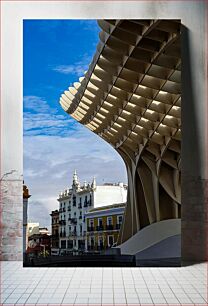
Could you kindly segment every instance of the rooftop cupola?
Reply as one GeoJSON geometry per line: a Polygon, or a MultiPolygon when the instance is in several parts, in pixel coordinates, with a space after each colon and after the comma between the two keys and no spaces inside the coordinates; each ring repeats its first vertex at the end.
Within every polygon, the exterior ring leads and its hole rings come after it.
{"type": "Polygon", "coordinates": [[[87,183],[85,179],[84,183],[83,187],[85,188],[83,189],[87,189],[87,183]]]}
{"type": "Polygon", "coordinates": [[[76,170],[74,170],[73,178],[73,182],[72,187],[80,188],[79,187],[80,185],[76,170]]]}
{"type": "Polygon", "coordinates": [[[94,176],[93,179],[91,186],[92,188],[96,188],[96,180],[94,176]]]}

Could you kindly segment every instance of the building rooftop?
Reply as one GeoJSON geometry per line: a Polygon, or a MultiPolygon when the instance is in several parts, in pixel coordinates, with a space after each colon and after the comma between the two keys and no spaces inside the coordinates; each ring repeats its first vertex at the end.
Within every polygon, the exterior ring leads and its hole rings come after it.
{"type": "Polygon", "coordinates": [[[107,182],[101,185],[97,185],[95,177],[93,177],[93,179],[91,183],[87,183],[85,180],[82,186],[80,183],[79,178],[77,174],[76,169],[73,175],[73,182],[71,188],[66,188],[62,191],[59,193],[58,200],[61,199],[69,197],[72,195],[74,187],[76,189],[76,193],[79,194],[87,193],[90,191],[96,190],[97,186],[99,188],[102,187],[120,187],[126,189],[127,189],[128,185],[121,182],[115,183],[107,182]]]}
{"type": "Polygon", "coordinates": [[[94,208],[88,211],[88,213],[99,211],[110,209],[118,208],[122,208],[123,206],[123,209],[126,205],[126,203],[120,203],[116,204],[108,205],[105,206],[94,208]]]}

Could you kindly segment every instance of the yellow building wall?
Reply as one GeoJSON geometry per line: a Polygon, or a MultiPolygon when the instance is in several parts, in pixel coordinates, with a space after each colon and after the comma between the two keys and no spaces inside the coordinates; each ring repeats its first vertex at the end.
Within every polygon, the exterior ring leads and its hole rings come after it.
{"type": "Polygon", "coordinates": [[[95,246],[95,250],[97,248],[98,244],[98,239],[100,236],[104,238],[103,245],[104,243],[104,248],[105,250],[108,246],[108,237],[109,235],[114,237],[114,243],[116,242],[118,238],[119,230],[116,230],[117,218],[117,216],[119,216],[122,214],[116,214],[118,215],[103,216],[91,218],[87,218],[87,227],[91,226],[90,225],[90,220],[94,219],[93,220],[94,224],[94,232],[88,232],[88,244],[90,244],[90,241],[91,237],[94,237],[95,246]],[[107,220],[108,217],[112,217],[112,219],[113,231],[109,230],[106,230],[107,220]],[[102,218],[102,223],[104,227],[104,231],[100,231],[98,232],[96,227],[98,226],[98,219],[99,219],[102,218]]]}

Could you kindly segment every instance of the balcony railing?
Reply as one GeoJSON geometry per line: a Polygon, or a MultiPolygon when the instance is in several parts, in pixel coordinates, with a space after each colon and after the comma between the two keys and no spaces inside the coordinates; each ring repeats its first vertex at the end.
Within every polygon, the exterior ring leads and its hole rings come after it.
{"type": "Polygon", "coordinates": [[[93,245],[87,245],[87,249],[90,250],[94,250],[95,248],[95,246],[93,245]]]}
{"type": "Polygon", "coordinates": [[[99,231],[103,231],[104,229],[103,225],[100,225],[96,227],[96,230],[99,231]]]}
{"type": "Polygon", "coordinates": [[[72,223],[76,224],[77,222],[77,218],[71,218],[71,223],[72,223]]]}
{"type": "Polygon", "coordinates": [[[70,231],[69,234],[69,236],[76,236],[77,235],[77,231],[70,231]]]}
{"type": "Polygon", "coordinates": [[[103,244],[98,246],[97,245],[96,250],[100,251],[104,250],[104,245],[103,244]]]}
{"type": "Polygon", "coordinates": [[[66,225],[66,221],[64,220],[60,220],[59,223],[61,225],[66,225]]]}
{"type": "Polygon", "coordinates": [[[121,227],[121,224],[116,224],[116,228],[118,231],[121,227]]]}
{"type": "Polygon", "coordinates": [[[51,238],[55,240],[56,239],[58,239],[59,235],[58,234],[55,234],[51,235],[51,238]]]}
{"type": "Polygon", "coordinates": [[[106,225],[106,230],[113,230],[114,228],[112,224],[110,225],[106,225]]]}
{"type": "Polygon", "coordinates": [[[66,237],[66,233],[64,232],[60,232],[60,237],[66,237]]]}
{"type": "Polygon", "coordinates": [[[88,232],[94,231],[94,226],[88,226],[87,230],[90,231],[88,232]]]}

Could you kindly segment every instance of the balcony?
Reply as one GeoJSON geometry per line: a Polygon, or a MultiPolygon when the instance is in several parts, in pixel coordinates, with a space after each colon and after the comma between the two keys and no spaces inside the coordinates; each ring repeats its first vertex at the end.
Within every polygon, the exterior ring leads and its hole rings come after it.
{"type": "Polygon", "coordinates": [[[110,225],[106,225],[106,230],[113,230],[114,229],[112,224],[110,225]]]}
{"type": "Polygon", "coordinates": [[[84,202],[84,207],[87,207],[88,205],[87,201],[84,202]]]}
{"type": "Polygon", "coordinates": [[[82,204],[80,202],[78,205],[79,210],[80,209],[82,208],[82,204]]]}
{"type": "Polygon", "coordinates": [[[94,231],[94,226],[91,226],[87,227],[88,232],[90,232],[94,231]]]}
{"type": "Polygon", "coordinates": [[[95,246],[93,245],[87,245],[87,250],[89,251],[94,250],[95,246]]]}
{"type": "Polygon", "coordinates": [[[99,231],[103,231],[104,229],[103,225],[100,225],[96,227],[96,230],[99,231]]]}
{"type": "Polygon", "coordinates": [[[97,252],[98,251],[100,251],[104,250],[104,245],[102,244],[96,247],[97,252]]]}
{"type": "Polygon", "coordinates": [[[51,238],[55,240],[58,239],[59,235],[57,234],[53,234],[52,233],[51,238]]]}
{"type": "Polygon", "coordinates": [[[88,200],[87,203],[88,206],[91,206],[92,205],[92,201],[90,200],[88,200]]]}
{"type": "Polygon", "coordinates": [[[59,223],[61,225],[66,225],[66,221],[64,220],[60,220],[59,223]]]}
{"type": "Polygon", "coordinates": [[[69,233],[69,237],[74,236],[78,235],[77,234],[77,231],[70,231],[69,233]]]}
{"type": "Polygon", "coordinates": [[[116,228],[118,231],[121,227],[121,224],[116,224],[116,228]]]}
{"type": "Polygon", "coordinates": [[[64,232],[60,232],[60,237],[66,237],[66,233],[64,232]]]}
{"type": "Polygon", "coordinates": [[[77,218],[71,218],[71,223],[76,224],[77,224],[77,218]]]}

